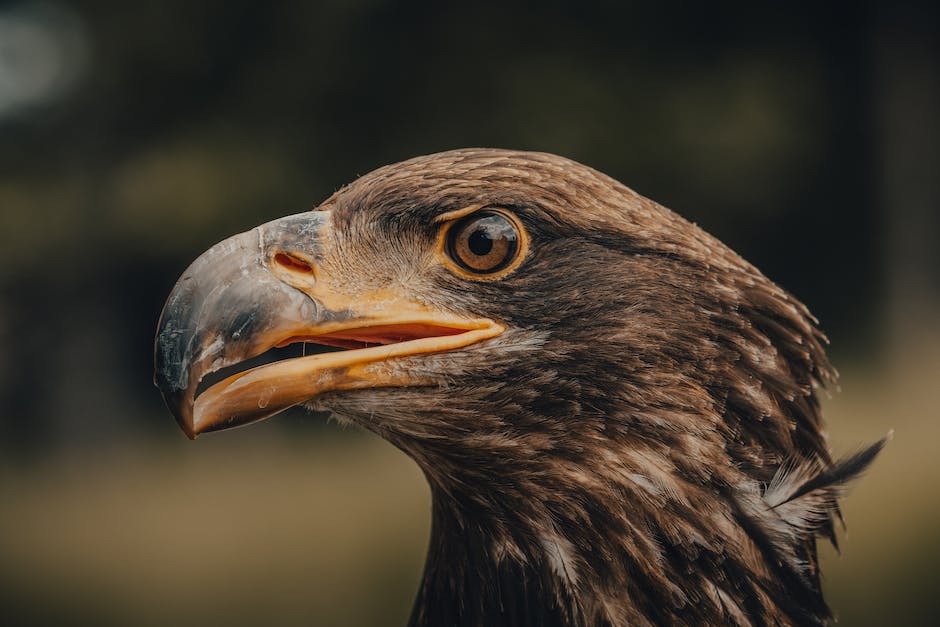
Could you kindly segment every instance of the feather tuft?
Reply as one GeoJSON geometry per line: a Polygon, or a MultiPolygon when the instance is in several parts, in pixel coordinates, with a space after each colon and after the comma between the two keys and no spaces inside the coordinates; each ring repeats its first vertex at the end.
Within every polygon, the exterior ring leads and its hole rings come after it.
{"type": "Polygon", "coordinates": [[[839,460],[824,468],[818,460],[785,463],[781,466],[768,486],[763,497],[766,504],[797,534],[817,533],[832,536],[831,522],[834,515],[839,517],[838,499],[843,496],[848,484],[863,473],[893,436],[893,431],[880,440],[858,452],[839,460]]]}

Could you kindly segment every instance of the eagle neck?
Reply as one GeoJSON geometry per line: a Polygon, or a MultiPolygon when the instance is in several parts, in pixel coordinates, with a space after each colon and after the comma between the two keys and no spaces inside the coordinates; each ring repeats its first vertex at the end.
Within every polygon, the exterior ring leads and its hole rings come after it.
{"type": "Polygon", "coordinates": [[[528,530],[517,528],[503,518],[485,514],[481,508],[453,494],[433,488],[433,513],[430,543],[423,577],[409,623],[413,627],[453,625],[508,626],[559,626],[582,624],[579,602],[563,580],[558,577],[539,539],[528,530]]]}

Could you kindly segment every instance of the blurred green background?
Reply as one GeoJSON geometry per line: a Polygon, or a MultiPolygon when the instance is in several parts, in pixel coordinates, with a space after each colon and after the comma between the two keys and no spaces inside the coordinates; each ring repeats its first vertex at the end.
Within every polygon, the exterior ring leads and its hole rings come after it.
{"type": "Polygon", "coordinates": [[[929,2],[693,4],[620,2],[462,3],[337,0],[317,3],[61,1],[0,3],[0,619],[5,624],[190,625],[402,625],[420,576],[429,526],[428,489],[412,462],[382,441],[295,411],[254,427],[187,441],[150,383],[152,338],[162,302],[186,265],[212,243],[266,220],[303,210],[372,168],[420,154],[464,146],[494,146],[551,151],[588,163],[701,224],[809,304],[829,333],[844,389],[825,402],[834,449],[845,453],[896,428],[896,438],[844,505],[848,529],[841,558],[826,548],[824,570],[830,600],[843,625],[940,624],[940,459],[940,86],[938,12],[929,2]]]}

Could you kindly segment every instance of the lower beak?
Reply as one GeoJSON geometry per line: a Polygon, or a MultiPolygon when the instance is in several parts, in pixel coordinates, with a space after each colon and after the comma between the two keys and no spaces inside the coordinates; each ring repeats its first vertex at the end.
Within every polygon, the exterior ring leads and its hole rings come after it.
{"type": "Polygon", "coordinates": [[[434,382],[410,374],[407,368],[388,368],[385,362],[411,356],[461,348],[498,335],[504,327],[489,319],[459,317],[422,307],[402,294],[380,293],[349,294],[341,277],[326,277],[319,262],[331,251],[332,234],[329,211],[301,213],[268,223],[217,244],[192,263],[173,288],[161,315],[155,343],[155,382],[184,432],[191,438],[203,432],[227,428],[266,418],[327,391],[396,386],[427,385],[434,382]],[[234,373],[197,394],[200,383],[208,373],[241,364],[274,348],[300,342],[320,344],[348,349],[278,361],[234,373]],[[342,303],[334,310],[323,303],[342,303]]]}

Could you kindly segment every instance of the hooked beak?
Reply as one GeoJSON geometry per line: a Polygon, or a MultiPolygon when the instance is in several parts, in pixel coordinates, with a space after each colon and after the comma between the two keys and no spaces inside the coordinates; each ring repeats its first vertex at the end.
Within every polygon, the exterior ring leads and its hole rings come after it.
{"type": "Polygon", "coordinates": [[[328,210],[287,216],[228,239],[210,248],[185,271],[169,296],[160,318],[155,343],[155,382],[184,432],[192,439],[200,433],[242,425],[271,416],[328,391],[397,386],[431,385],[432,381],[410,374],[406,368],[389,368],[386,362],[400,358],[461,348],[501,334],[504,328],[494,320],[456,316],[420,305],[403,294],[388,289],[355,293],[341,277],[327,275],[320,261],[332,253],[333,233],[328,210]],[[200,383],[209,373],[238,366],[273,349],[301,343],[312,343],[344,350],[289,358],[234,372],[200,391],[200,383]]]}

